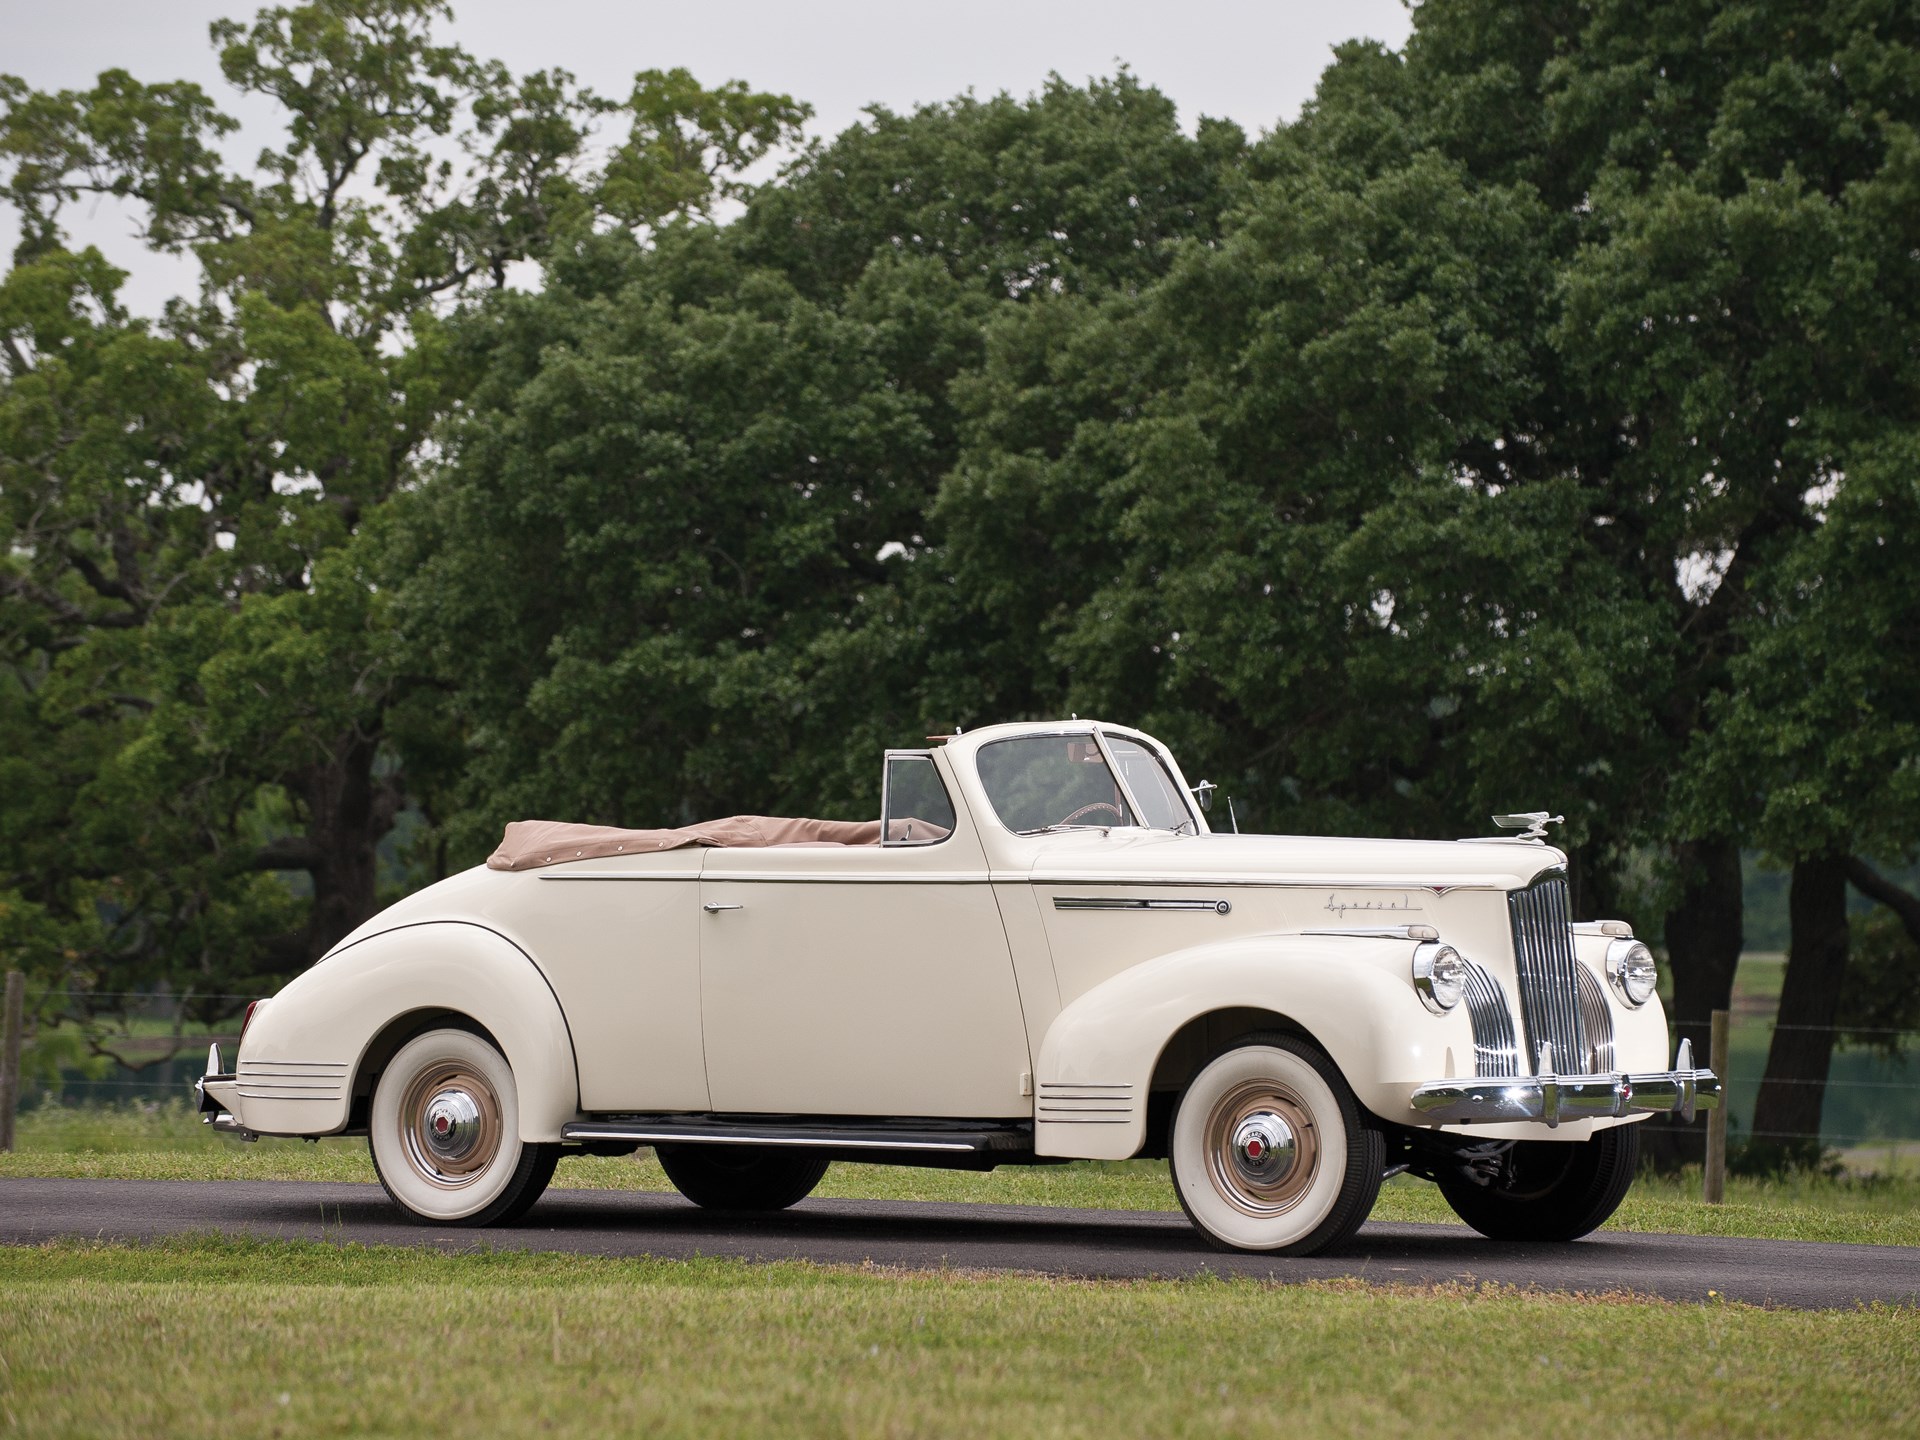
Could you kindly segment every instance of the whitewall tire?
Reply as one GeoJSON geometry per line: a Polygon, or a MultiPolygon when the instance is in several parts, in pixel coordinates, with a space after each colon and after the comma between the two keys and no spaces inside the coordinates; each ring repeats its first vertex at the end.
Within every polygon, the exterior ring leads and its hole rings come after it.
{"type": "Polygon", "coordinates": [[[443,1029],[423,1033],[401,1047],[377,1080],[370,1113],[369,1142],[378,1179],[396,1204],[420,1222],[471,1226],[505,1223],[526,1212],[548,1185],[560,1146],[525,1143],[519,1137],[517,1090],[507,1060],[484,1038],[463,1030],[443,1029]]]}
{"type": "Polygon", "coordinates": [[[1251,1035],[1216,1055],[1191,1081],[1175,1113],[1170,1150],[1172,1175],[1181,1205],[1201,1233],[1218,1248],[1298,1255],[1312,1254],[1348,1239],[1369,1214],[1379,1189],[1384,1162],[1384,1138],[1369,1126],[1335,1066],[1317,1049],[1292,1035],[1251,1035]]]}

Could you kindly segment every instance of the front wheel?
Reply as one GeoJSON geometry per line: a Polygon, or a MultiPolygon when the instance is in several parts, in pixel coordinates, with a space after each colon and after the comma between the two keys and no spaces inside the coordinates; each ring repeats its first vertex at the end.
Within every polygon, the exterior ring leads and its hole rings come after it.
{"type": "Polygon", "coordinates": [[[1175,1113],[1170,1150],[1173,1181],[1184,1211],[1216,1248],[1298,1255],[1313,1254],[1349,1239],[1371,1212],[1384,1170],[1384,1136],[1364,1123],[1359,1107],[1333,1063],[1313,1046],[1286,1034],[1253,1035],[1216,1055],[1190,1083],[1175,1113]]]}
{"type": "Polygon", "coordinates": [[[1572,1241],[1596,1229],[1618,1208],[1633,1180],[1638,1162],[1639,1124],[1605,1129],[1584,1142],[1522,1141],[1513,1145],[1485,1185],[1464,1173],[1442,1173],[1436,1181],[1445,1197],[1461,1220],[1490,1239],[1528,1241],[1572,1241]]]}
{"type": "Polygon", "coordinates": [[[373,1092],[368,1139],[377,1176],[390,1197],[411,1217],[423,1223],[479,1226],[509,1223],[524,1214],[547,1188],[559,1156],[560,1145],[523,1142],[519,1137],[516,1086],[506,1059],[485,1039],[463,1030],[436,1030],[420,1035],[402,1047],[382,1073],[373,1092]]]}
{"type": "Polygon", "coordinates": [[[759,1148],[701,1144],[657,1145],[656,1154],[669,1179],[687,1200],[708,1209],[770,1211],[788,1208],[810,1194],[825,1173],[830,1162],[806,1150],[775,1147],[759,1148]]]}

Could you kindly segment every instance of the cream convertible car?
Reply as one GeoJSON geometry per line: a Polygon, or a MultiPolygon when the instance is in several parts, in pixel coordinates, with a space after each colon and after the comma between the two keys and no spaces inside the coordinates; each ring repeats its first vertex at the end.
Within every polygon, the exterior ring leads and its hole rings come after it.
{"type": "Polygon", "coordinates": [[[1489,1236],[1571,1240],[1612,1213],[1634,1175],[1637,1118],[1714,1103],[1720,1083],[1682,1048],[1670,1069],[1652,956],[1621,922],[1571,923],[1563,855],[1531,835],[1447,843],[1214,834],[1172,756],[1138,730],[1077,721],[998,726],[884,757],[882,819],[864,824],[746,816],[669,832],[516,823],[487,864],[429,887],[375,917],[248,1018],[231,1074],[214,1053],[198,1091],[211,1124],[247,1135],[364,1134],[392,1200],[428,1223],[510,1222],[538,1199],[562,1154],[655,1148],[671,1181],[698,1205],[745,1211],[787,1207],[808,1194],[833,1159],[980,1169],[1082,1158],[1168,1157],[1180,1202],[1203,1234],[1222,1247],[1306,1255],[1342,1241],[1366,1218],[1384,1176],[1406,1170],[1435,1181],[1465,1221],[1489,1236]]]}

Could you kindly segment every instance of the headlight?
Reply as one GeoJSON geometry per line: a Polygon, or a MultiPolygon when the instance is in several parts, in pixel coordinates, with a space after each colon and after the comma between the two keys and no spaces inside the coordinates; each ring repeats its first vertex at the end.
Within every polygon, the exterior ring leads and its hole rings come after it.
{"type": "Polygon", "coordinates": [[[1652,952],[1639,940],[1623,939],[1612,942],[1607,951],[1605,963],[1606,975],[1615,990],[1628,1005],[1636,1008],[1644,1004],[1655,992],[1657,980],[1657,968],[1652,952]]]}
{"type": "Polygon", "coordinates": [[[1413,983],[1423,1002],[1432,1013],[1443,1014],[1455,1008],[1463,997],[1467,979],[1467,962],[1450,946],[1438,943],[1423,943],[1415,949],[1412,964],[1413,983]]]}

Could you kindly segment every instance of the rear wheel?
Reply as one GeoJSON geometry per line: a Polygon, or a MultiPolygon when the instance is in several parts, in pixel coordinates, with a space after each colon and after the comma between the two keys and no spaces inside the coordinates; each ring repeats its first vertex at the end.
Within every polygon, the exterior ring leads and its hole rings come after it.
{"type": "Polygon", "coordinates": [[[723,1145],[666,1145],[655,1147],[658,1158],[669,1179],[684,1197],[705,1209],[770,1211],[788,1208],[812,1192],[828,1168],[829,1161],[806,1150],[775,1147],[761,1149],[723,1145]]]}
{"type": "Polygon", "coordinates": [[[1203,1235],[1218,1248],[1300,1255],[1313,1254],[1349,1239],[1371,1212],[1384,1170],[1384,1136],[1364,1123],[1359,1106],[1331,1061],[1311,1045],[1286,1034],[1253,1035],[1215,1056],[1190,1083],[1175,1114],[1170,1151],[1174,1185],[1184,1210],[1203,1235]]]}
{"type": "Polygon", "coordinates": [[[1605,1129],[1584,1142],[1518,1142],[1507,1152],[1489,1184],[1481,1185],[1464,1173],[1442,1173],[1436,1182],[1459,1218],[1487,1237],[1500,1240],[1571,1241],[1598,1228],[1618,1207],[1634,1179],[1639,1153],[1639,1124],[1605,1129]]]}
{"type": "Polygon", "coordinates": [[[519,1137],[516,1088],[508,1062],[488,1041],[462,1030],[433,1030],[404,1044],[376,1083],[370,1115],[369,1144],[377,1175],[389,1195],[409,1216],[424,1223],[480,1226],[509,1223],[524,1214],[547,1188],[559,1156],[560,1145],[523,1142],[519,1137]]]}

